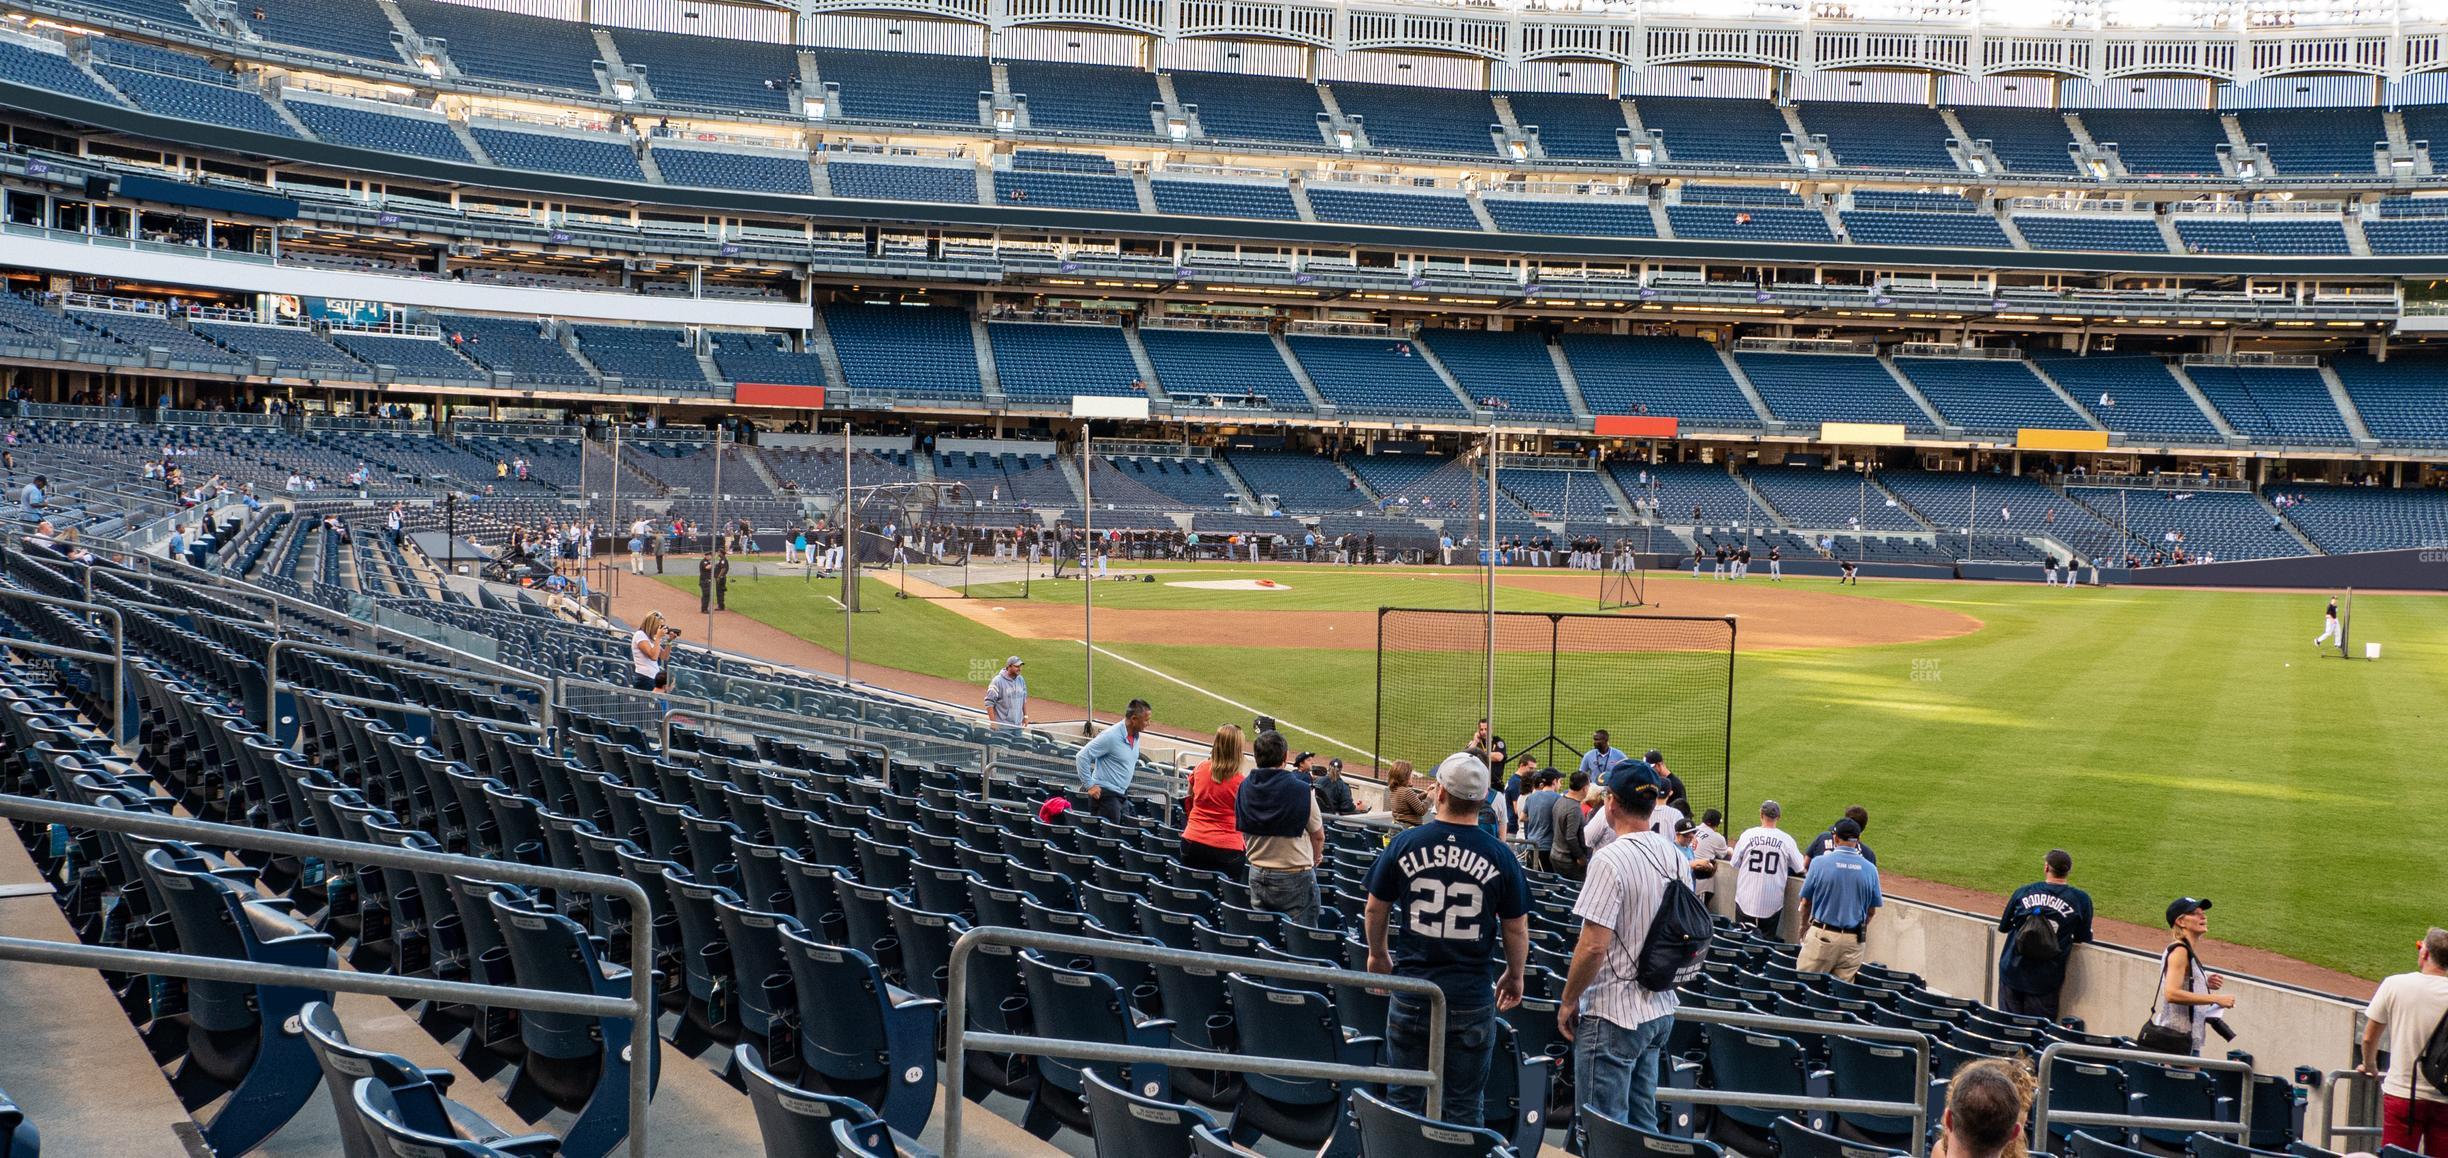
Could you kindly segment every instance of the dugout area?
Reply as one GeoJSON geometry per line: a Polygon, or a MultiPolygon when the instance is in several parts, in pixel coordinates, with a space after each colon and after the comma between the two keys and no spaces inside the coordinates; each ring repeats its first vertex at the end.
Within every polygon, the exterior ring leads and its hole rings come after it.
{"type": "Polygon", "coordinates": [[[1489,718],[1492,734],[1506,741],[1508,759],[1535,754],[1542,766],[1576,768],[1594,730],[1608,730],[1613,747],[1637,755],[1656,747],[1688,789],[1694,809],[1729,807],[1734,662],[1738,635],[1737,617],[1380,608],[1377,618],[1375,751],[1381,768],[1394,759],[1408,759],[1423,770],[1468,745],[1482,716],[1489,718]]]}

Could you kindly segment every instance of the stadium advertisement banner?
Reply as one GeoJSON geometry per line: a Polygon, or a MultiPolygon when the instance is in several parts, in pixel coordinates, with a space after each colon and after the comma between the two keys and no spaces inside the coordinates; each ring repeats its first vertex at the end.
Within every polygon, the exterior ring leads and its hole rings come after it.
{"type": "Polygon", "coordinates": [[[2016,446],[2020,449],[2059,451],[2102,451],[2108,448],[2108,434],[2103,431],[2081,430],[2062,430],[2042,428],[2018,428],[2016,446]]]}
{"type": "Polygon", "coordinates": [[[735,388],[735,402],[740,405],[802,409],[821,409],[825,404],[826,388],[821,386],[738,382],[735,388]]]}
{"type": "Polygon", "coordinates": [[[1149,399],[1143,397],[1130,398],[1083,395],[1075,395],[1072,399],[1072,414],[1074,418],[1093,419],[1146,420],[1150,413],[1149,399]]]}
{"type": "Polygon", "coordinates": [[[1674,438],[1679,433],[1679,419],[1669,417],[1622,416],[1600,415],[1595,417],[1595,434],[1601,437],[1674,438]]]}
{"type": "Polygon", "coordinates": [[[344,299],[320,297],[306,297],[299,300],[303,315],[310,320],[348,325],[371,326],[379,325],[387,319],[388,308],[383,302],[360,299],[344,299]]]}
{"type": "Polygon", "coordinates": [[[1820,440],[1828,443],[1852,445],[1901,445],[1907,442],[1906,428],[1900,424],[1828,422],[1822,424],[1820,440]]]}

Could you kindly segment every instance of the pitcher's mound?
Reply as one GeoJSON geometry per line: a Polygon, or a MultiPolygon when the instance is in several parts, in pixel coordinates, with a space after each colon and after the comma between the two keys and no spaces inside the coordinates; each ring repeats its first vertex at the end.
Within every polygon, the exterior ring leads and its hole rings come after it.
{"type": "Polygon", "coordinates": [[[1289,591],[1292,585],[1271,579],[1245,579],[1175,581],[1166,585],[1190,588],[1241,591],[1289,591]]]}

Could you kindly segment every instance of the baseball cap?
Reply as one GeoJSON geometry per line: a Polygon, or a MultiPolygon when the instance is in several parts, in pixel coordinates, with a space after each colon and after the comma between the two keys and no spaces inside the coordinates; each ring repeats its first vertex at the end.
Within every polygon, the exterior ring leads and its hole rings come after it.
{"type": "Polygon", "coordinates": [[[1338,771],[1342,769],[1344,765],[1340,758],[1331,758],[1327,761],[1329,767],[1338,771]]]}
{"type": "Polygon", "coordinates": [[[1653,776],[1645,765],[1627,762],[1609,774],[1606,780],[1606,788],[1610,796],[1628,800],[1636,793],[1647,791],[1653,804],[1658,793],[1658,787],[1653,776]]]}
{"type": "Polygon", "coordinates": [[[2181,917],[2197,910],[2206,911],[2212,907],[2211,900],[2189,897],[2180,897],[2170,903],[2166,911],[2166,923],[2171,926],[2181,917]]]}
{"type": "Polygon", "coordinates": [[[1663,756],[1661,751],[1653,748],[1647,751],[1644,757],[1645,762],[1652,764],[1657,764],[1663,762],[1663,756]]]}
{"type": "Polygon", "coordinates": [[[1005,666],[1017,666],[1024,665],[1025,661],[1022,657],[1014,655],[1007,658],[1005,666]]]}
{"type": "Polygon", "coordinates": [[[1489,771],[1487,765],[1475,756],[1466,752],[1453,754],[1439,764],[1435,780],[1450,795],[1466,801],[1483,801],[1487,796],[1489,785],[1489,771]]]}
{"type": "Polygon", "coordinates": [[[1765,800],[1760,807],[1760,816],[1773,819],[1781,818],[1781,806],[1775,800],[1765,800]]]}
{"type": "Polygon", "coordinates": [[[1677,835],[1693,832],[1697,830],[1698,826],[1690,817],[1686,816],[1681,818],[1676,822],[1675,831],[1677,835]]]}
{"type": "Polygon", "coordinates": [[[1832,828],[1833,835],[1838,839],[1852,840],[1860,838],[1861,833],[1860,824],[1848,817],[1838,820],[1832,828]]]}
{"type": "Polygon", "coordinates": [[[1039,809],[1038,817],[1041,823],[1051,824],[1073,809],[1073,805],[1067,797],[1055,796],[1046,800],[1039,809]]]}

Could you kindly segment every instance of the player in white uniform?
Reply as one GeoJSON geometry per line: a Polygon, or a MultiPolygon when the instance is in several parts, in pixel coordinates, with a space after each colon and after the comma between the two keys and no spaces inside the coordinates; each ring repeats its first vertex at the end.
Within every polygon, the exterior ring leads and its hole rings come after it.
{"type": "Polygon", "coordinates": [[[2338,601],[2333,597],[2327,603],[2323,632],[2315,639],[2315,647],[2319,648],[2330,642],[2335,642],[2342,646],[2344,642],[2339,615],[2338,601]]]}
{"type": "Polygon", "coordinates": [[[1801,850],[1791,835],[1778,828],[1782,809],[1774,800],[1762,802],[1759,825],[1745,831],[1733,845],[1728,857],[1739,873],[1735,891],[1738,919],[1768,937],[1777,937],[1786,896],[1788,878],[1802,867],[1801,850]]]}

